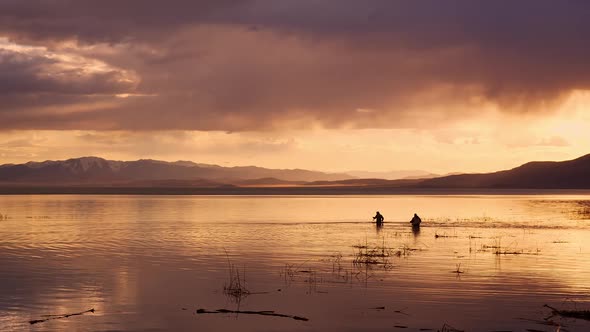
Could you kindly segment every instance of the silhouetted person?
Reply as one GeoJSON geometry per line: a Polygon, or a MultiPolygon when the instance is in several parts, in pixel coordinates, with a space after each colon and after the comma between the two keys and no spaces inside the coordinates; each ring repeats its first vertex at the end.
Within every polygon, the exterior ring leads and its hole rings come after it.
{"type": "Polygon", "coordinates": [[[412,227],[419,227],[421,222],[422,222],[421,218],[415,213],[411,221],[410,222],[412,225],[412,227]]]}
{"type": "Polygon", "coordinates": [[[376,223],[378,226],[383,224],[384,218],[380,213],[381,212],[377,211],[375,216],[373,218],[376,222],[376,223]]]}

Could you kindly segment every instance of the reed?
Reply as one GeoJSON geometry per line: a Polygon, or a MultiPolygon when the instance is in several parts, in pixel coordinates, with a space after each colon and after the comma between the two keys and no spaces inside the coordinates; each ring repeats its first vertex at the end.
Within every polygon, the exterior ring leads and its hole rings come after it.
{"type": "Polygon", "coordinates": [[[226,250],[226,256],[228,263],[229,272],[228,279],[225,283],[223,289],[224,294],[238,301],[245,297],[249,295],[250,293],[246,286],[246,272],[245,267],[241,270],[232,263],[226,250]]]}

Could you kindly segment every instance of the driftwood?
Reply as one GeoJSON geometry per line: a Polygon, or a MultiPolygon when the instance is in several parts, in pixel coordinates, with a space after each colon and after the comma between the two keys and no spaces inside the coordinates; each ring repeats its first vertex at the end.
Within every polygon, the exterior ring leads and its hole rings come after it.
{"type": "Polygon", "coordinates": [[[57,315],[47,315],[45,316],[49,318],[34,320],[30,320],[29,322],[31,325],[34,324],[45,322],[50,320],[66,318],[73,316],[82,315],[88,313],[94,313],[95,309],[93,308],[88,310],[81,312],[69,314],[57,315]]]}
{"type": "Polygon", "coordinates": [[[546,304],[543,306],[546,307],[552,310],[552,314],[554,315],[558,315],[563,317],[581,319],[590,321],[590,311],[586,310],[561,310],[557,309],[546,304]]]}
{"type": "Polygon", "coordinates": [[[451,325],[445,323],[442,327],[440,331],[441,332],[465,332],[462,330],[460,330],[451,326],[451,325]]]}
{"type": "Polygon", "coordinates": [[[276,313],[273,311],[253,311],[243,310],[245,311],[239,310],[219,309],[211,311],[204,309],[199,309],[195,312],[198,314],[226,314],[230,313],[243,314],[258,315],[269,316],[289,318],[296,320],[304,321],[308,321],[309,319],[301,316],[291,315],[276,313]]]}

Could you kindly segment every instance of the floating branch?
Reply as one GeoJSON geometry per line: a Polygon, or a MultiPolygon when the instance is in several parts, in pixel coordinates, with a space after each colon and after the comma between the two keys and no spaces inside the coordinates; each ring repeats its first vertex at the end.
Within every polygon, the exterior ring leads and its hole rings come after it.
{"type": "Polygon", "coordinates": [[[544,307],[546,307],[552,310],[552,314],[554,315],[558,315],[564,317],[588,320],[590,321],[590,311],[586,310],[560,310],[545,304],[544,307]]]}
{"type": "Polygon", "coordinates": [[[308,321],[309,319],[301,316],[281,314],[273,311],[244,311],[238,310],[218,309],[214,311],[210,311],[205,309],[199,309],[195,312],[198,314],[226,314],[230,313],[243,314],[270,316],[278,317],[291,318],[295,320],[308,321]]]}
{"type": "Polygon", "coordinates": [[[462,330],[460,330],[451,326],[451,325],[445,323],[441,329],[440,332],[465,332],[462,330]]]}
{"type": "Polygon", "coordinates": [[[30,320],[29,322],[31,325],[44,322],[51,320],[58,319],[67,318],[73,316],[82,315],[88,313],[94,313],[95,309],[93,308],[82,312],[60,315],[47,315],[48,318],[35,320],[30,320]]]}

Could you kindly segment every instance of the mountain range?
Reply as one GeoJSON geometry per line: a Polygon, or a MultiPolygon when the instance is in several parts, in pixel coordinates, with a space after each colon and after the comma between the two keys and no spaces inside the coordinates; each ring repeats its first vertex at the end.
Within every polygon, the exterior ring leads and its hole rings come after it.
{"type": "Polygon", "coordinates": [[[406,170],[392,171],[380,172],[360,171],[346,171],[345,173],[358,178],[375,178],[388,180],[409,179],[421,179],[432,178],[441,176],[441,175],[421,170],[406,170]]]}
{"type": "Polygon", "coordinates": [[[248,180],[263,179],[275,179],[279,181],[307,182],[312,181],[333,181],[354,178],[347,174],[327,173],[298,169],[270,169],[252,166],[236,167],[225,167],[214,165],[193,163],[189,161],[168,162],[148,159],[133,161],[115,161],[94,157],[83,157],[59,161],[30,162],[23,164],[8,164],[0,166],[0,184],[59,185],[122,185],[126,184],[139,185],[169,185],[170,183],[180,185],[214,186],[248,180]]]}
{"type": "MultiPolygon", "coordinates": [[[[373,192],[384,193],[389,190],[402,189],[414,190],[429,189],[590,189],[590,154],[573,160],[558,162],[530,162],[515,168],[491,173],[471,174],[456,174],[444,176],[438,176],[422,171],[403,171],[422,173],[409,175],[404,179],[359,178],[347,173],[328,173],[299,169],[271,169],[252,166],[229,167],[185,161],[169,162],[146,159],[134,161],[115,161],[94,157],[86,157],[57,161],[31,162],[23,164],[6,164],[0,166],[0,187],[6,188],[20,187],[89,187],[160,188],[208,188],[215,189],[256,188],[256,193],[261,192],[266,188],[283,188],[287,192],[306,193],[310,190],[329,189],[333,192],[369,193],[373,192]]],[[[11,192],[7,189],[3,192],[11,192]]]]}
{"type": "Polygon", "coordinates": [[[511,189],[590,189],[590,154],[572,160],[557,162],[530,162],[509,170],[480,174],[461,174],[429,179],[420,182],[415,186],[426,188],[491,188],[500,189],[504,188],[511,189]]]}

